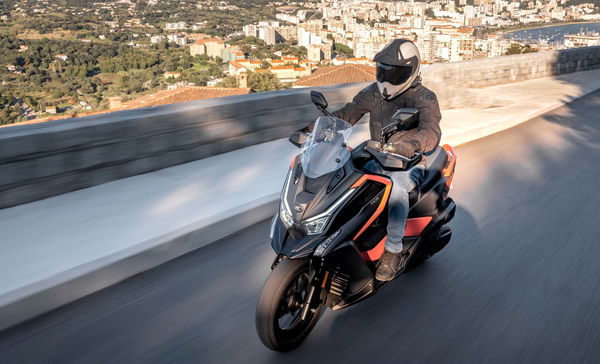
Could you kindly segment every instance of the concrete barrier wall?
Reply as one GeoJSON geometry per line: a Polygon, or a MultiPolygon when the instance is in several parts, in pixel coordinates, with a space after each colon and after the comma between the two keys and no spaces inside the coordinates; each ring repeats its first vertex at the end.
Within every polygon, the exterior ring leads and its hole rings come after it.
{"type": "MultiPolygon", "coordinates": [[[[62,120],[46,123],[0,128],[0,209],[111,181],[195,160],[283,137],[300,128],[320,114],[311,103],[307,88],[236,96],[149,108],[121,111],[102,115],[62,120]]],[[[358,84],[322,88],[332,105],[339,105],[352,98],[364,85],[358,84]]]]}
{"type": "Polygon", "coordinates": [[[462,88],[477,88],[550,76],[600,68],[600,47],[587,47],[556,51],[531,53],[504,57],[498,57],[479,60],[440,64],[435,64],[427,68],[425,73],[428,79],[434,80],[435,82],[462,88]]]}
{"type": "MultiPolygon", "coordinates": [[[[286,136],[292,131],[305,126],[308,120],[314,119],[319,114],[310,102],[309,89],[292,89],[147,108],[129,110],[94,116],[62,120],[38,124],[15,126],[0,129],[0,209],[127,177],[199,159],[286,136]]],[[[480,87],[596,68],[600,68],[600,46],[565,51],[537,53],[472,61],[433,65],[423,70],[424,84],[437,92],[443,108],[472,106],[483,101],[470,99],[468,87],[480,87]]],[[[350,100],[367,83],[359,83],[317,88],[324,92],[333,108],[350,100]]]]}

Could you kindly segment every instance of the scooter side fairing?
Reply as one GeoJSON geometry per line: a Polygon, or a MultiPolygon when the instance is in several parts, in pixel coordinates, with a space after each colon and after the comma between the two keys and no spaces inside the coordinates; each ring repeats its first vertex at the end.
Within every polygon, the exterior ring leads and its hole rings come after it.
{"type": "Polygon", "coordinates": [[[352,241],[346,241],[336,246],[324,259],[324,264],[332,273],[330,284],[341,275],[347,280],[347,285],[344,290],[342,295],[333,300],[330,296],[328,302],[333,309],[338,309],[353,303],[373,293],[375,286],[375,282],[372,269],[368,265],[352,241]]]}
{"type": "Polygon", "coordinates": [[[430,222],[423,230],[420,236],[411,244],[409,241],[410,237],[405,237],[404,242],[405,246],[410,246],[409,250],[411,251],[411,260],[407,263],[409,264],[420,256],[430,256],[440,251],[449,241],[452,233],[449,227],[445,226],[453,217],[455,212],[456,206],[451,198],[447,198],[446,200],[443,200],[444,208],[438,211],[430,222]]]}

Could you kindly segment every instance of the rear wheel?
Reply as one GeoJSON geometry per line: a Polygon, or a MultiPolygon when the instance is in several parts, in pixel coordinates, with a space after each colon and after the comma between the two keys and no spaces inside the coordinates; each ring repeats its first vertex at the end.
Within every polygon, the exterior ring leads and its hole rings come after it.
{"type": "Polygon", "coordinates": [[[323,307],[322,303],[310,310],[305,320],[301,319],[302,308],[308,294],[310,285],[309,268],[309,262],[305,259],[285,259],[276,266],[269,276],[262,290],[257,307],[256,316],[256,327],[258,335],[265,346],[275,351],[286,351],[291,350],[300,345],[310,332],[320,317],[323,307]]]}

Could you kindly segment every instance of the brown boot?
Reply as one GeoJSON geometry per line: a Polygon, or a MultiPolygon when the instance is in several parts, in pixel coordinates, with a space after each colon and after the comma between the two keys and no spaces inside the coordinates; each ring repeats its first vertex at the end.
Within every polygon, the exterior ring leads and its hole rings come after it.
{"type": "Polygon", "coordinates": [[[407,259],[409,252],[393,253],[385,251],[383,256],[381,260],[378,265],[375,278],[380,281],[390,281],[400,272],[404,271],[407,259]]]}

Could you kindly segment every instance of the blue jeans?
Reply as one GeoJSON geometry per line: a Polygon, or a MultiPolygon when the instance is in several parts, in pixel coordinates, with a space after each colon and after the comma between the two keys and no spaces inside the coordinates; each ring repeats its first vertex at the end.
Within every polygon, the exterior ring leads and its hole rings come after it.
{"type": "Polygon", "coordinates": [[[364,169],[371,173],[383,175],[390,177],[393,183],[388,205],[388,215],[387,238],[385,244],[385,250],[394,253],[400,253],[403,248],[402,240],[404,236],[409,210],[409,192],[421,183],[424,179],[425,167],[422,165],[418,165],[407,171],[385,171],[376,161],[372,160],[365,165],[364,169]]]}

